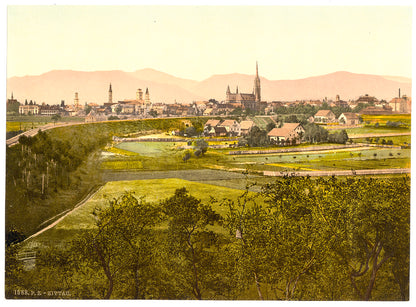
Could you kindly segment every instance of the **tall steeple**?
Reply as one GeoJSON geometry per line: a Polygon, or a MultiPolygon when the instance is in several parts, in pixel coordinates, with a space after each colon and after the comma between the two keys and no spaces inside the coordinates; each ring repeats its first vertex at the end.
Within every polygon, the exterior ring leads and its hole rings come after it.
{"type": "Polygon", "coordinates": [[[255,100],[256,102],[260,102],[261,100],[261,92],[260,79],[258,73],[258,63],[256,60],[256,76],[254,82],[254,88],[255,100]]]}
{"type": "Polygon", "coordinates": [[[238,86],[236,86],[236,94],[238,94],[238,86]]]}
{"type": "Polygon", "coordinates": [[[151,103],[150,101],[150,97],[148,88],[146,88],[145,95],[145,101],[147,105],[151,103]]]}
{"type": "Polygon", "coordinates": [[[109,90],[109,94],[108,103],[112,103],[112,87],[110,82],[109,90]]]}
{"type": "Polygon", "coordinates": [[[230,88],[228,84],[226,94],[230,94],[230,88]]]}

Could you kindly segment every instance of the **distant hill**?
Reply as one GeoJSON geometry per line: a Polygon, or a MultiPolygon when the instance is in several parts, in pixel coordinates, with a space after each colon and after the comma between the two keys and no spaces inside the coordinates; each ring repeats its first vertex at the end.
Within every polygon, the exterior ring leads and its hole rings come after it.
{"type": "MultiPolygon", "coordinates": [[[[176,85],[174,81],[168,82],[166,76],[163,80],[165,82],[156,82],[154,74],[149,74],[149,79],[144,78],[146,75],[139,71],[134,73],[119,71],[102,71],[88,72],[65,70],[56,70],[37,76],[13,77],[8,79],[7,86],[7,96],[10,97],[12,91],[17,100],[24,103],[24,99],[33,100],[39,103],[45,102],[49,104],[58,104],[61,100],[65,100],[66,104],[72,104],[74,99],[74,93],[78,91],[80,103],[91,102],[101,104],[108,101],[108,96],[109,84],[112,83],[113,101],[117,101],[127,99],[135,99],[137,89],[140,88],[145,92],[146,87],[149,88],[150,99],[154,102],[160,102],[173,103],[175,99],[179,102],[184,102],[203,99],[201,97],[188,91],[184,88],[176,85]]],[[[176,83],[181,83],[179,79],[176,83]]]]}
{"type": "MultiPolygon", "coordinates": [[[[240,93],[251,93],[253,89],[254,75],[234,74],[214,75],[202,81],[196,81],[177,77],[149,68],[130,72],[126,72],[118,70],[89,72],[65,70],[54,70],[38,76],[12,77],[7,80],[7,97],[13,92],[15,98],[22,102],[26,99],[41,103],[58,104],[61,100],[65,100],[66,104],[73,104],[74,92],[79,92],[80,103],[91,102],[101,104],[108,101],[108,89],[111,81],[113,92],[113,101],[128,99],[134,99],[138,88],[142,88],[143,93],[148,86],[152,102],[178,102],[187,103],[197,100],[207,100],[211,98],[221,101],[225,99],[225,94],[228,84],[232,92],[235,92],[237,85],[240,93]]],[[[270,101],[277,100],[284,101],[308,99],[334,99],[337,94],[343,100],[357,99],[361,95],[368,94],[377,98],[389,100],[398,95],[398,89],[401,88],[401,94],[411,95],[411,79],[402,77],[359,74],[341,71],[325,75],[294,80],[271,80],[261,77],[262,100],[270,101]]]]}
{"type": "MultiPolygon", "coordinates": [[[[262,100],[271,101],[276,100],[287,101],[291,100],[316,99],[322,99],[326,97],[334,99],[337,94],[343,100],[357,99],[360,96],[366,94],[382,99],[390,100],[398,95],[398,89],[401,88],[401,93],[411,96],[411,80],[406,78],[396,77],[386,77],[374,75],[358,74],[347,72],[337,72],[325,75],[294,80],[270,80],[261,77],[261,88],[262,100]]],[[[232,92],[235,92],[237,84],[240,93],[252,93],[254,82],[254,75],[228,74],[230,75],[215,75],[205,80],[200,82],[191,90],[202,96],[214,97],[221,100],[225,99],[225,92],[228,84],[232,92]]]]}

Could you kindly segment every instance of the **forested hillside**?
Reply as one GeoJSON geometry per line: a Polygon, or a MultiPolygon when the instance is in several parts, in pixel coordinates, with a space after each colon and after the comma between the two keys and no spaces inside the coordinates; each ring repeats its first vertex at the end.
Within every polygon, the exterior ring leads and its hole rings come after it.
{"type": "MultiPolygon", "coordinates": [[[[116,121],[61,127],[42,132],[33,137],[22,136],[16,146],[7,147],[6,158],[6,232],[10,232],[9,241],[17,240],[34,233],[43,222],[66,210],[71,208],[97,186],[101,184],[101,179],[99,167],[100,160],[94,155],[110,141],[113,135],[120,136],[148,131],[156,131],[167,132],[174,129],[184,129],[185,125],[181,119],[152,119],[139,121],[116,121]]],[[[202,126],[198,119],[189,119],[197,126],[202,126]]]]}

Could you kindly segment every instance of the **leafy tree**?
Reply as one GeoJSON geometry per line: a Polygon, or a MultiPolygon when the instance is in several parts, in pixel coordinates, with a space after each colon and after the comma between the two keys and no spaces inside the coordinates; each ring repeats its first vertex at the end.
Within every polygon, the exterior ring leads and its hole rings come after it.
{"type": "Polygon", "coordinates": [[[183,157],[182,159],[185,163],[186,162],[191,158],[191,156],[190,152],[187,151],[183,157]]]}
{"type": "Polygon", "coordinates": [[[305,128],[305,132],[302,138],[306,141],[310,143],[324,142],[328,141],[328,131],[322,127],[313,123],[308,123],[310,124],[305,125],[304,130],[305,128]]]}
{"type": "Polygon", "coordinates": [[[202,138],[193,142],[193,144],[195,151],[194,153],[196,153],[196,151],[199,151],[199,155],[200,154],[204,155],[207,151],[209,146],[207,142],[203,139],[202,138]]]}
{"type": "Polygon", "coordinates": [[[91,112],[92,108],[90,105],[86,104],[85,103],[84,110],[85,114],[89,114],[91,112]]]}
{"type": "Polygon", "coordinates": [[[271,123],[268,123],[266,127],[266,131],[269,132],[273,129],[276,128],[276,124],[273,122],[269,122],[271,123]]]}
{"type": "MultiPolygon", "coordinates": [[[[365,180],[351,179],[344,181],[336,180],[318,181],[324,188],[317,191],[316,197],[321,204],[319,208],[324,218],[323,222],[329,232],[333,234],[335,240],[332,250],[340,259],[348,273],[351,283],[358,299],[369,300],[372,296],[377,277],[389,263],[400,263],[405,264],[401,273],[405,275],[408,270],[407,262],[409,258],[409,224],[410,192],[409,177],[397,180],[383,180],[369,179],[365,180]]],[[[399,289],[406,289],[406,285],[402,284],[399,289]]]]}
{"type": "Polygon", "coordinates": [[[9,245],[14,244],[23,241],[26,237],[25,235],[13,227],[12,228],[6,231],[6,246],[11,246],[9,245]]]}
{"type": "Polygon", "coordinates": [[[61,119],[61,114],[57,113],[53,115],[52,115],[51,119],[52,119],[54,123],[55,123],[61,119]]]}
{"type": "Polygon", "coordinates": [[[292,114],[293,115],[286,116],[285,119],[285,123],[299,123],[299,120],[296,115],[292,114]]]}
{"type": "Polygon", "coordinates": [[[96,218],[96,224],[97,228],[87,232],[79,239],[74,242],[74,252],[86,259],[92,268],[96,267],[102,270],[108,281],[108,286],[104,296],[106,299],[110,298],[113,292],[118,276],[122,274],[127,275],[127,283],[131,284],[134,299],[146,298],[145,288],[146,290],[147,276],[146,272],[151,267],[154,249],[152,248],[155,244],[152,234],[152,228],[161,221],[159,211],[155,206],[145,203],[142,199],[138,199],[131,193],[125,193],[120,197],[111,201],[108,208],[102,209],[96,209],[93,213],[96,218]]]}
{"type": "Polygon", "coordinates": [[[19,109],[20,103],[17,101],[9,102],[8,100],[7,103],[6,109],[7,113],[11,113],[17,115],[19,114],[19,109]]]}
{"type": "Polygon", "coordinates": [[[190,127],[186,127],[184,132],[184,136],[185,135],[189,137],[191,137],[197,135],[197,131],[196,131],[195,127],[191,126],[190,127]]]}
{"type": "Polygon", "coordinates": [[[401,179],[364,179],[350,178],[343,180],[321,178],[314,180],[298,177],[284,177],[264,186],[262,193],[265,205],[254,198],[248,203],[249,198],[244,198],[236,204],[228,199],[229,213],[224,224],[231,234],[236,233],[236,242],[241,241],[240,253],[237,257],[238,265],[242,267],[246,282],[250,281],[250,275],[258,291],[260,300],[264,295],[260,286],[263,282],[271,287],[276,299],[300,299],[304,297],[316,300],[375,299],[408,298],[410,185],[409,178],[401,179]],[[384,289],[389,289],[386,296],[384,289]]]}
{"type": "Polygon", "coordinates": [[[345,130],[340,130],[342,131],[332,133],[328,135],[328,142],[332,143],[345,144],[348,140],[348,135],[345,130]]]}
{"type": "Polygon", "coordinates": [[[175,190],[175,195],[165,200],[160,204],[163,211],[168,220],[168,237],[166,241],[167,248],[169,252],[169,268],[175,272],[176,280],[184,290],[186,295],[191,295],[195,298],[201,300],[204,294],[204,290],[215,289],[216,281],[220,279],[220,274],[208,264],[214,261],[216,254],[211,248],[215,246],[218,236],[212,231],[208,229],[208,225],[212,225],[220,220],[220,216],[212,210],[210,206],[203,203],[189,194],[185,188],[175,190]]]}
{"type": "Polygon", "coordinates": [[[155,116],[156,118],[158,114],[157,111],[152,109],[152,110],[149,111],[149,115],[150,115],[155,118],[155,116]]]}
{"type": "Polygon", "coordinates": [[[238,107],[236,108],[232,111],[230,113],[231,115],[235,115],[240,116],[243,114],[243,111],[241,107],[238,107]]]}
{"type": "Polygon", "coordinates": [[[269,145],[269,139],[268,141],[267,131],[259,128],[260,127],[254,126],[250,131],[247,137],[246,137],[248,145],[252,147],[256,147],[265,146],[269,145]]]}

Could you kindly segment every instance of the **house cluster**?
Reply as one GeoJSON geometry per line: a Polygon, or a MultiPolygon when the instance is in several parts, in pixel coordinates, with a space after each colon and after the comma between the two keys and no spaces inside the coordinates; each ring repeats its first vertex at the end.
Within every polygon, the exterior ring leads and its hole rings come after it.
{"type": "Polygon", "coordinates": [[[330,110],[319,110],[315,115],[310,117],[308,120],[309,122],[319,124],[327,124],[336,123],[342,125],[347,125],[352,126],[360,124],[360,114],[349,112],[345,112],[343,113],[337,118],[334,113],[330,110]]]}
{"type": "Polygon", "coordinates": [[[248,135],[250,131],[255,125],[253,121],[249,120],[244,120],[240,122],[236,120],[225,120],[209,119],[204,126],[204,135],[212,137],[231,136],[244,136],[248,135]]]}
{"type": "Polygon", "coordinates": [[[282,145],[291,145],[300,144],[305,130],[301,124],[297,123],[284,123],[281,127],[277,128],[273,128],[267,135],[269,140],[271,144],[282,145]]]}

